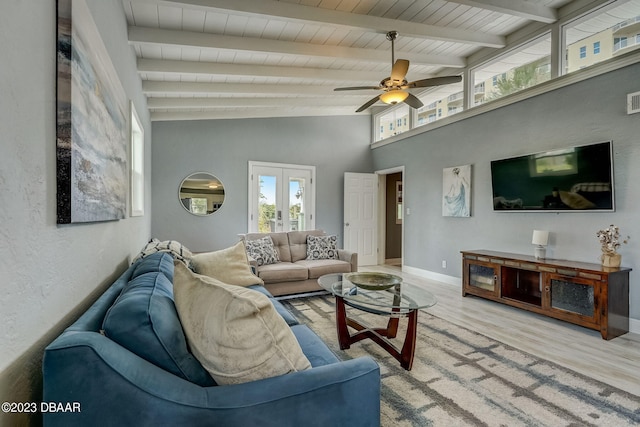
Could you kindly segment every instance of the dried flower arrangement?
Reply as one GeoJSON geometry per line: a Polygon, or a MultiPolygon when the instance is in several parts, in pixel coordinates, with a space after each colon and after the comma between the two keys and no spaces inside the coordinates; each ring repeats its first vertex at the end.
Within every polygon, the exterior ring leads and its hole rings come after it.
{"type": "MultiPolygon", "coordinates": [[[[609,227],[598,231],[596,235],[597,235],[601,244],[601,249],[604,254],[612,255],[617,253],[617,248],[621,246],[620,238],[619,227],[612,224],[609,227]]],[[[630,238],[628,235],[621,243],[626,244],[630,238]]]]}

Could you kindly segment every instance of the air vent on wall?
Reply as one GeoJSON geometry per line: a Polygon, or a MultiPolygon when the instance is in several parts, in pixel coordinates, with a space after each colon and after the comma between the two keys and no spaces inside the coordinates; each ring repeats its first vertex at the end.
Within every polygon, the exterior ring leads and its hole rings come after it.
{"type": "Polygon", "coordinates": [[[627,114],[640,113],[640,92],[636,92],[627,95],[627,114]]]}

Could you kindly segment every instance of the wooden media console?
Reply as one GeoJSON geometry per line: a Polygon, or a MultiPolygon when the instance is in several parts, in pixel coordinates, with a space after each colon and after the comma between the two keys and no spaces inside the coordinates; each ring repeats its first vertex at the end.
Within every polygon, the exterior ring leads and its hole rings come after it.
{"type": "Polygon", "coordinates": [[[472,295],[492,300],[600,331],[603,338],[608,340],[629,332],[629,268],[608,268],[597,264],[551,259],[537,259],[531,256],[483,250],[462,251],[463,265],[463,296],[472,295]]]}

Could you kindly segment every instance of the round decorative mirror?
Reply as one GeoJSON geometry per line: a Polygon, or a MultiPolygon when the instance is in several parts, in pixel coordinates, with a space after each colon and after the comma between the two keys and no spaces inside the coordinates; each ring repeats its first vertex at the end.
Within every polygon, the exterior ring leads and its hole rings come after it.
{"type": "Polygon", "coordinates": [[[204,172],[198,172],[188,176],[181,182],[179,193],[179,199],[182,206],[189,212],[195,215],[202,216],[210,215],[215,212],[222,206],[225,196],[224,186],[220,180],[214,175],[204,172]]]}

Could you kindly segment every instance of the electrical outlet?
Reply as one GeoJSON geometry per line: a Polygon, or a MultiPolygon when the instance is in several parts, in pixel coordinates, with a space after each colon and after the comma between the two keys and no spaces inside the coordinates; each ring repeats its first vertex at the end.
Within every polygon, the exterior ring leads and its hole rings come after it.
{"type": "Polygon", "coordinates": [[[442,260],[442,268],[445,269],[447,268],[447,264],[446,260],[442,260]]]}

